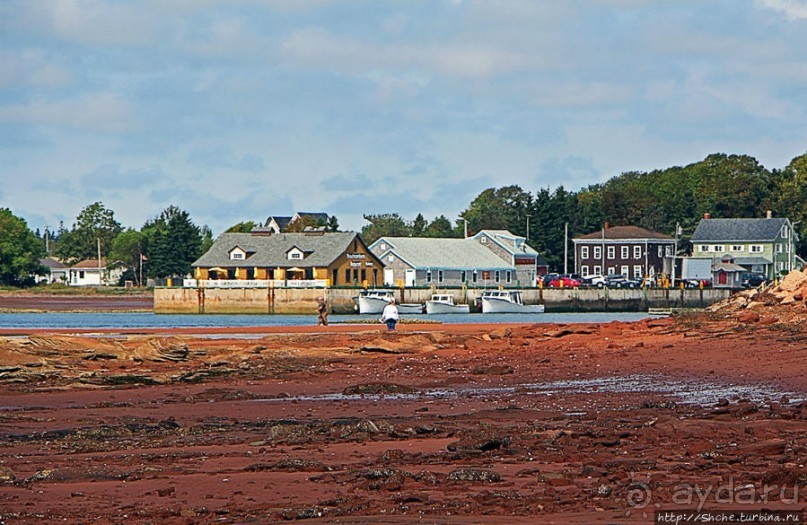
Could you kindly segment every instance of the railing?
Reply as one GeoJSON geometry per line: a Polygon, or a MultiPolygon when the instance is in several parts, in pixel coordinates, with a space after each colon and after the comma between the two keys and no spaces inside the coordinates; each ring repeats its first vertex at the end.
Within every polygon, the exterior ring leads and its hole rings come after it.
{"type": "Polygon", "coordinates": [[[205,280],[183,279],[183,287],[188,288],[294,288],[323,288],[327,287],[328,281],[323,279],[301,280],[249,280],[227,279],[205,280]]]}

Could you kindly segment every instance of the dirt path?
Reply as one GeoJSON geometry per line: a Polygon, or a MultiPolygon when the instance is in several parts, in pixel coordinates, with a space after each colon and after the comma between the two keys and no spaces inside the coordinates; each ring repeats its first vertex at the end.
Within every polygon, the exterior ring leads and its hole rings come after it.
{"type": "Polygon", "coordinates": [[[596,325],[459,326],[407,325],[392,335],[373,326],[213,330],[182,333],[79,335],[40,333],[0,338],[0,521],[7,523],[273,523],[290,519],[313,523],[649,523],[658,508],[694,508],[707,489],[706,508],[804,508],[807,491],[807,408],[806,343],[804,323],[743,324],[730,319],[699,318],[596,325]]]}

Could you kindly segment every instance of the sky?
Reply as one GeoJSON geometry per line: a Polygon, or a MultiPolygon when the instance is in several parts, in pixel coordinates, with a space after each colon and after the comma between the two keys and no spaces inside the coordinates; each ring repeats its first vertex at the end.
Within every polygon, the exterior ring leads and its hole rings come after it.
{"type": "Polygon", "coordinates": [[[364,214],[396,213],[411,221],[420,212],[429,220],[443,214],[453,221],[484,189],[515,184],[530,193],[544,187],[577,190],[628,171],[647,171],[692,163],[718,152],[751,155],[769,169],[782,168],[807,150],[807,0],[3,0],[0,4],[0,202],[35,229],[69,227],[83,207],[100,200],[125,227],[139,228],[172,204],[189,212],[196,225],[208,225],[216,235],[235,223],[302,211],[335,214],[343,230],[361,230],[364,214]]]}

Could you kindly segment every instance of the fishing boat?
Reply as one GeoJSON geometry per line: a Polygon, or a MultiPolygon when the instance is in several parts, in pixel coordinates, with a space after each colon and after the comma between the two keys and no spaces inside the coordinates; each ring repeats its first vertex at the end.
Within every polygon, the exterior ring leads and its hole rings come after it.
{"type": "Polygon", "coordinates": [[[514,290],[491,290],[483,292],[481,299],[481,307],[482,313],[544,313],[544,305],[527,305],[523,304],[520,291],[514,290]]]}
{"type": "MultiPolygon", "coordinates": [[[[361,290],[359,297],[355,297],[356,303],[355,307],[359,314],[381,314],[385,306],[394,298],[394,294],[392,290],[377,289],[361,290]]],[[[399,314],[417,314],[423,312],[423,305],[419,303],[396,303],[399,314]]]]}
{"type": "Polygon", "coordinates": [[[426,314],[466,314],[470,312],[470,307],[466,304],[455,304],[453,296],[450,294],[433,294],[431,299],[426,301],[426,314]]]}

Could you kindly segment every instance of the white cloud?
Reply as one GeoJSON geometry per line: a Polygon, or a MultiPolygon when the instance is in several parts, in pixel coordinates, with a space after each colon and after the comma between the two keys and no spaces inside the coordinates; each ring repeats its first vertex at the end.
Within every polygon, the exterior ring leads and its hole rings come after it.
{"type": "Polygon", "coordinates": [[[134,111],[130,104],[115,93],[103,92],[101,93],[87,93],[77,98],[60,101],[52,101],[41,99],[37,99],[25,104],[9,105],[0,108],[0,121],[13,122],[23,122],[33,124],[50,126],[54,125],[94,132],[120,132],[134,129],[134,111]]]}
{"type": "Polygon", "coordinates": [[[807,19],[807,2],[800,0],[756,0],[758,4],[766,8],[781,12],[789,19],[794,20],[807,19]]]}

